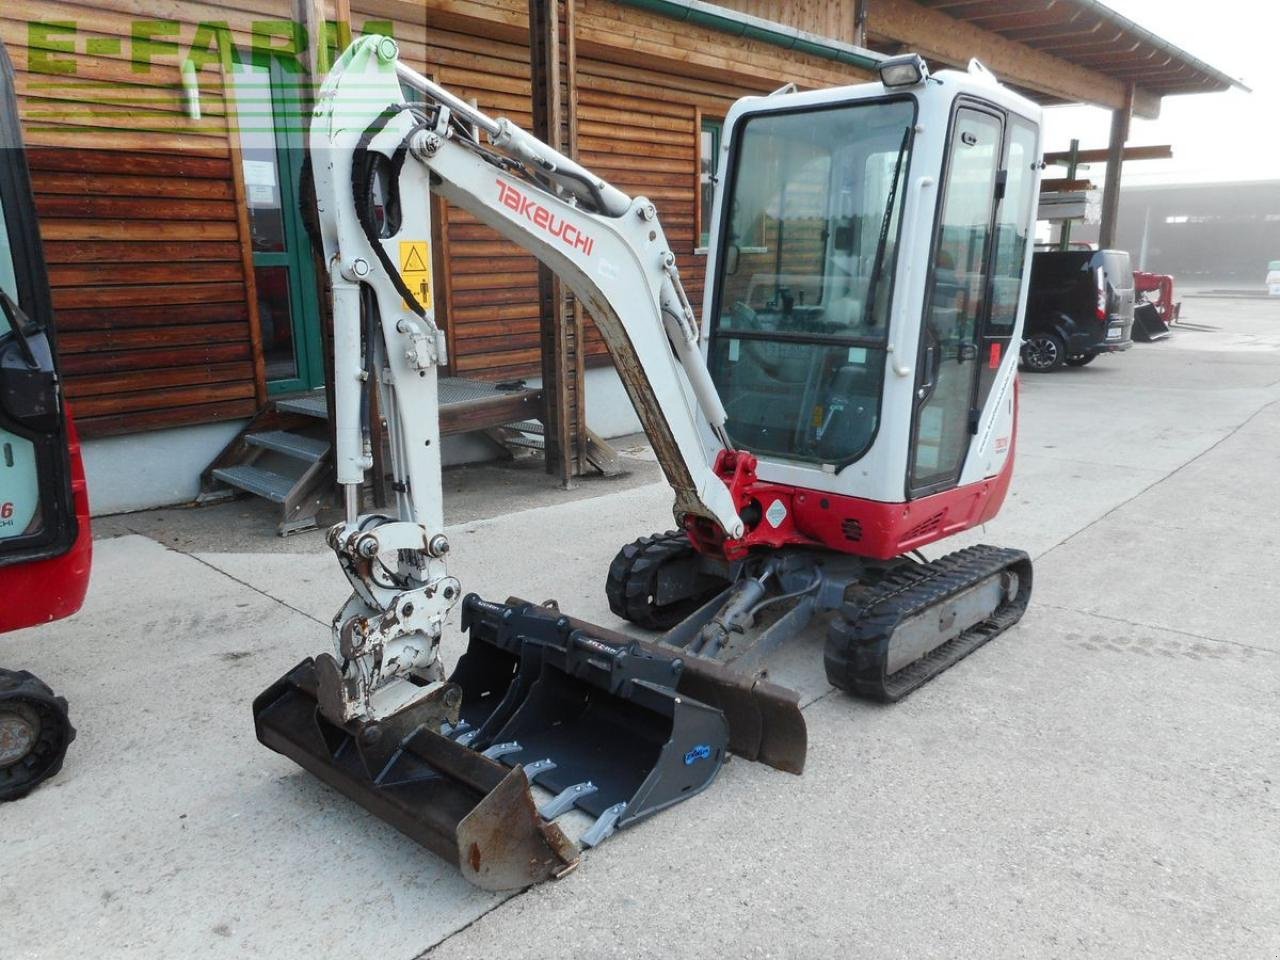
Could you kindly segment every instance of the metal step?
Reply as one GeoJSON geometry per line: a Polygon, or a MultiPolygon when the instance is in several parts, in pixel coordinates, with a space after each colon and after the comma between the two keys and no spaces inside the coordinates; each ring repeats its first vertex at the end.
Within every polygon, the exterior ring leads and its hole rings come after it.
{"type": "Polygon", "coordinates": [[[273,502],[283,504],[298,481],[297,478],[286,476],[254,466],[236,465],[212,470],[212,476],[224,483],[273,502]]]}
{"type": "Polygon", "coordinates": [[[527,420],[503,425],[504,429],[519,431],[525,433],[540,435],[545,435],[545,430],[544,426],[541,422],[534,420],[527,420]]]}
{"type": "Polygon", "coordinates": [[[250,445],[275,451],[309,463],[317,462],[329,452],[330,446],[326,439],[309,437],[280,430],[273,430],[257,433],[246,434],[243,440],[250,445]]]}
{"type": "Polygon", "coordinates": [[[545,450],[545,439],[541,436],[533,436],[522,434],[518,435],[509,435],[503,438],[503,443],[509,447],[521,447],[538,450],[545,450]]]}
{"type": "Polygon", "coordinates": [[[327,421],[328,413],[325,394],[321,392],[302,396],[286,398],[275,401],[276,410],[313,417],[327,421]]]}

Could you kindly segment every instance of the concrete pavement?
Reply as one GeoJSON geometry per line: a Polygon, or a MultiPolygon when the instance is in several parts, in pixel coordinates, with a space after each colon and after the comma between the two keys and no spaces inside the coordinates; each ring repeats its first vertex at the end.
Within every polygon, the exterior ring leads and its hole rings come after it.
{"type": "MultiPolygon", "coordinates": [[[[1021,625],[897,706],[878,708],[829,690],[821,669],[822,629],[813,629],[778,657],[773,677],[802,691],[810,733],[810,764],[799,779],[735,759],[707,793],[609,840],[567,878],[506,899],[472,889],[442,864],[254,741],[248,706],[253,696],[301,657],[321,650],[346,584],[317,537],[260,550],[236,532],[220,539],[205,514],[120,517],[110,529],[149,531],[99,542],[90,601],[72,621],[0,638],[0,663],[34,670],[69,698],[80,735],[59,778],[25,801],[2,808],[7,840],[0,854],[0,938],[4,956],[404,958],[761,956],[1275,957],[1280,951],[1280,794],[1280,640],[1274,627],[1280,529],[1280,305],[1262,301],[1195,300],[1189,327],[1171,340],[1048,377],[1025,377],[1015,492],[997,521],[956,541],[1025,546],[1037,558],[1035,596],[1021,625]]],[[[616,627],[603,596],[603,572],[621,541],[670,526],[670,492],[657,482],[561,502],[542,491],[531,510],[504,496],[470,504],[453,532],[452,569],[468,588],[489,596],[557,597],[566,611],[616,627]]],[[[453,630],[444,656],[460,652],[453,630]]]]}

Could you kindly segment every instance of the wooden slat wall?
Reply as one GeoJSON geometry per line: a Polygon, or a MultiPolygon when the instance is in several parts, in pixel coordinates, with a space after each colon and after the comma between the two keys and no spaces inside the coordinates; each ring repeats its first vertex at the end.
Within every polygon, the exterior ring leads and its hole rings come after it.
{"type": "Polygon", "coordinates": [[[855,0],[716,0],[718,5],[825,37],[849,43],[854,42],[855,0]]]}
{"type": "MultiPolygon", "coordinates": [[[[447,305],[445,320],[452,349],[450,368],[455,375],[495,380],[534,376],[540,372],[537,266],[535,259],[459,208],[441,204],[446,219],[435,239],[446,243],[448,255],[442,284],[447,305]]],[[[405,61],[492,115],[506,116],[528,130],[532,124],[532,111],[526,0],[410,3],[403,0],[352,0],[352,15],[358,29],[371,19],[390,19],[405,61]]]]}
{"type": "MultiPolygon", "coordinates": [[[[222,78],[215,65],[200,72],[202,121],[190,121],[183,110],[178,66],[200,23],[226,23],[237,46],[249,49],[254,21],[289,18],[292,0],[25,0],[0,7],[0,31],[14,56],[63,340],[69,394],[89,436],[248,415],[263,400],[243,253],[248,240],[237,220],[233,150],[222,78]],[[76,25],[76,76],[66,84],[27,69],[30,20],[69,21],[76,25]],[[137,74],[130,60],[132,24],[160,17],[178,21],[180,54],[156,55],[148,73],[137,74]]],[[[576,0],[574,12],[578,67],[575,121],[580,159],[622,188],[656,201],[695,305],[701,304],[703,258],[694,255],[698,118],[721,116],[738,95],[768,91],[791,79],[803,86],[849,82],[856,74],[826,61],[676,22],[604,0],[576,0]]],[[[359,34],[373,21],[390,21],[406,60],[484,109],[532,125],[526,0],[351,0],[353,25],[359,34]]],[[[444,208],[441,238],[448,262],[442,280],[454,374],[492,379],[537,375],[540,368],[536,265],[532,258],[456,208],[444,208]]],[[[602,341],[587,323],[588,361],[608,362],[602,341]]],[[[787,20],[767,4],[745,4],[755,14],[787,20]]],[[[794,25],[825,32],[809,22],[794,25]]]]}
{"type": "Polygon", "coordinates": [[[84,434],[92,436],[252,415],[257,397],[242,252],[232,191],[230,158],[37,147],[28,151],[50,275],[67,396],[84,434]]]}
{"type": "MultiPolygon", "coordinates": [[[[685,96],[676,98],[672,92],[688,85],[688,79],[580,57],[578,98],[579,158],[587,167],[630,194],[647,196],[658,208],[663,228],[677,258],[687,293],[696,307],[701,304],[705,258],[696,255],[697,151],[699,106],[706,108],[708,116],[722,116],[733,99],[713,93],[684,90],[685,96]]],[[[588,363],[608,357],[603,341],[593,323],[588,330],[588,363]]]]}
{"type": "Polygon", "coordinates": [[[255,350],[245,249],[222,72],[215,62],[199,72],[202,119],[194,122],[185,113],[179,68],[201,22],[225,22],[239,48],[250,50],[253,21],[288,17],[289,4],[280,0],[235,0],[229,3],[155,2],[151,0],[27,0],[0,8],[0,31],[15,62],[19,101],[51,281],[67,395],[83,435],[89,437],[251,416],[265,396],[255,350]],[[163,18],[177,22],[176,51],[157,49],[144,71],[133,62],[135,25],[163,18]],[[75,65],[73,75],[46,73],[32,62],[32,50],[75,65]],[[30,28],[33,21],[65,22],[75,29],[45,42],[30,28]]]}
{"type": "MultiPolygon", "coordinates": [[[[446,208],[449,255],[448,318],[456,351],[451,365],[457,375],[504,379],[540,373],[537,261],[456,206],[446,208]]],[[[493,115],[505,115],[527,130],[532,124],[528,45],[483,41],[462,34],[432,30],[430,55],[433,72],[439,81],[493,115]]]]}
{"type": "MultiPolygon", "coordinates": [[[[604,0],[577,0],[574,11],[578,66],[576,114],[579,160],[632,195],[644,194],[656,203],[695,308],[701,307],[705,258],[695,254],[698,116],[721,117],[739,96],[770,91],[791,80],[804,87],[855,82],[857,72],[821,59],[683,24],[604,0]]],[[[407,60],[487,111],[529,127],[531,119],[526,0],[425,0],[353,0],[353,17],[358,30],[368,18],[390,20],[407,60]]],[[[459,209],[447,208],[445,294],[454,373],[488,379],[507,379],[539,374],[537,276],[534,260],[459,209]]],[[[589,364],[608,363],[607,351],[593,324],[587,323],[586,351],[589,364]]],[[[753,9],[748,12],[784,20],[773,10],[753,9]]]]}

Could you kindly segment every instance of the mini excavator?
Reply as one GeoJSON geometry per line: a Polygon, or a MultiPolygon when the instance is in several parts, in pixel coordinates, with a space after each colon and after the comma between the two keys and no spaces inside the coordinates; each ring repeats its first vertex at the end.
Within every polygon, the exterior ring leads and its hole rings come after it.
{"type": "Polygon", "coordinates": [[[932,73],[915,54],[883,60],[878,83],[740,99],[725,120],[701,325],[689,302],[654,203],[624,193],[506,119],[493,119],[401,62],[394,40],[370,36],[349,47],[323,83],[309,135],[318,228],[333,299],[337,477],[346,490],[346,516],[327,537],[354,592],[333,620],[333,651],[303,661],[254,701],[258,738],[443,857],[485,889],[519,889],[573,869],[585,847],[707,788],[730,752],[799,774],[807,740],[796,694],[766,679],[766,658],[820,615],[829,619],[824,669],[832,685],[871,699],[894,702],[1014,624],[1026,609],[1033,579],[1029,556],[1016,550],[977,545],[928,561],[919,549],[982,524],[997,514],[1011,481],[1017,410],[1016,375],[1040,168],[1040,110],[981,67],[932,73]],[[515,598],[498,603],[467,594],[445,568],[450,546],[443,529],[436,373],[447,357],[429,282],[402,276],[403,257],[431,239],[431,194],[467,211],[549,267],[592,315],[674,493],[675,529],[624,545],[607,572],[606,597],[617,616],[661,635],[639,640],[515,598]],[[358,490],[373,465],[370,420],[375,389],[390,441],[394,511],[360,514],[358,490]],[[455,604],[469,647],[448,673],[437,647],[455,604]],[[567,821],[588,824],[571,839],[567,821]]]}

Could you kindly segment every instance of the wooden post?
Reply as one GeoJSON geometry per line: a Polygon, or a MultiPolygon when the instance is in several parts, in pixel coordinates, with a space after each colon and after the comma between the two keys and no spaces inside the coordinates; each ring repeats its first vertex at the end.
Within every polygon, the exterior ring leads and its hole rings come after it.
{"type": "MultiPolygon", "coordinates": [[[[1077,176],[1079,161],[1079,139],[1073,138],[1070,144],[1067,165],[1067,180],[1074,180],[1077,176]]],[[[1059,249],[1063,251],[1069,250],[1070,246],[1071,226],[1071,219],[1064,219],[1061,224],[1060,231],[1059,249]]]]}
{"type": "Polygon", "coordinates": [[[1113,111],[1107,162],[1099,240],[1099,249],[1107,249],[1115,245],[1121,182],[1125,143],[1128,137],[1134,97],[1134,86],[1130,83],[1123,107],[1113,111]]]}
{"type": "Polygon", "coordinates": [[[865,48],[867,40],[868,0],[855,0],[854,7],[854,22],[853,45],[865,48]]]}
{"type": "MultiPolygon", "coordinates": [[[[582,472],[586,445],[583,388],[585,372],[581,350],[583,321],[582,312],[549,268],[539,265],[540,340],[547,472],[558,476],[566,487],[582,472]]],[[[573,0],[529,0],[529,24],[534,136],[572,156],[574,133],[573,109],[574,61],[572,9],[573,0]]]]}

